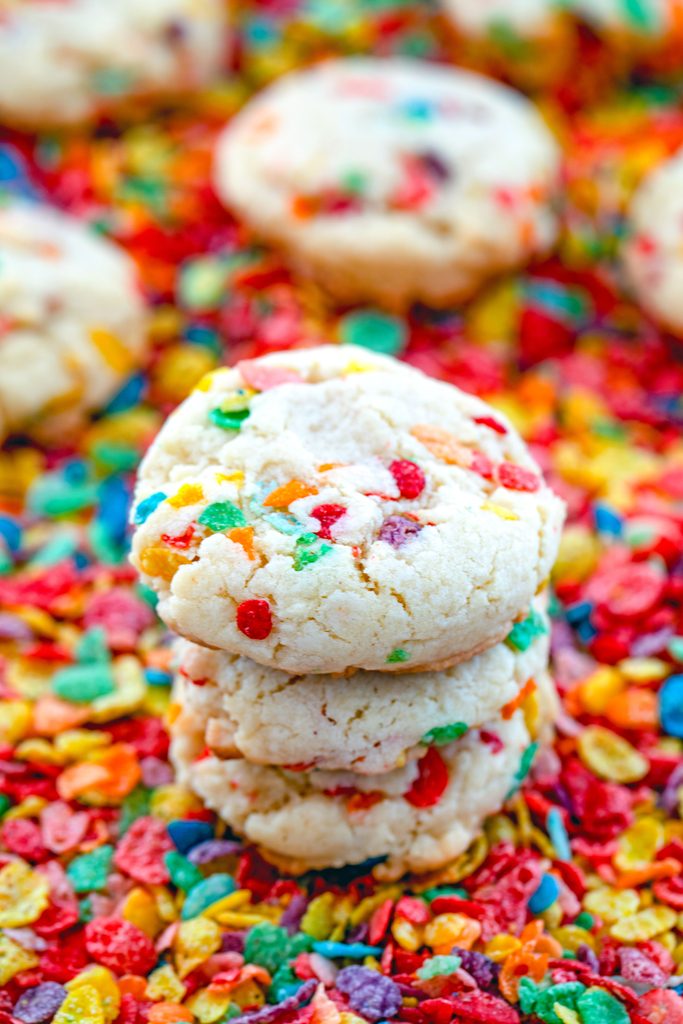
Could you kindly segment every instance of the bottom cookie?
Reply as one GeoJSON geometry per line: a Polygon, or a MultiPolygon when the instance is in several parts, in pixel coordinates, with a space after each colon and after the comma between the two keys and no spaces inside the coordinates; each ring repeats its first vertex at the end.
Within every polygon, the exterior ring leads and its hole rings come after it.
{"type": "Polygon", "coordinates": [[[447,745],[426,747],[423,758],[381,775],[363,776],[349,772],[295,771],[254,764],[242,758],[223,759],[206,752],[204,724],[194,712],[184,709],[173,723],[171,755],[181,782],[194,790],[207,806],[220,815],[236,832],[263,848],[263,852],[293,873],[343,866],[375,858],[386,858],[376,872],[386,878],[395,878],[406,872],[425,872],[438,868],[464,851],[481,830],[486,817],[498,811],[526,775],[538,744],[537,736],[552,720],[555,704],[553,686],[545,677],[538,721],[529,724],[520,710],[507,722],[501,717],[447,745]]]}

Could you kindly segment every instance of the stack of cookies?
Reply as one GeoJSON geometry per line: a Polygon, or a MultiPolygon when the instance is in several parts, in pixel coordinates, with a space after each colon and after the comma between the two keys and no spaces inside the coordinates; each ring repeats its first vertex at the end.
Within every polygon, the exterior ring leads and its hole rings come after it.
{"type": "Polygon", "coordinates": [[[159,597],[159,615],[180,636],[172,751],[179,777],[226,821],[282,868],[297,872],[378,859],[385,877],[436,868],[463,851],[524,778],[555,709],[548,671],[548,628],[543,589],[555,556],[563,519],[563,505],[547,486],[523,442],[504,417],[479,400],[397,361],[351,346],[330,346],[271,355],[212,373],[168,420],[142,464],[135,511],[134,564],[159,597]]]}

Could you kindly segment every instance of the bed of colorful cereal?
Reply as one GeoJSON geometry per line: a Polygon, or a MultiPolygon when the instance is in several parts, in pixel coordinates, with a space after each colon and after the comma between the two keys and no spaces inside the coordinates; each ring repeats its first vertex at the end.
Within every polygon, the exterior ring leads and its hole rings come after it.
{"type": "Polygon", "coordinates": [[[567,148],[567,225],[557,259],[491,288],[460,315],[416,310],[406,322],[365,308],[335,315],[312,289],[293,282],[274,256],[256,249],[220,208],[208,183],[212,139],[251,85],[325,51],[437,54],[440,37],[428,7],[381,1],[269,3],[243,8],[237,77],[183,111],[162,112],[152,124],[103,125],[87,136],[33,138],[5,135],[0,146],[0,181],[7,190],[48,197],[115,235],[137,259],[153,309],[153,354],[145,373],[132,378],[74,449],[44,451],[16,438],[0,452],[0,1024],[167,1024],[242,1021],[246,1024],[450,1023],[675,1024],[683,1020],[683,464],[680,351],[625,298],[613,260],[628,195],[645,170],[683,141],[675,85],[642,84],[577,109],[571,90],[540,98],[567,148]],[[284,877],[226,833],[172,777],[163,722],[169,703],[169,652],[150,594],[138,585],[126,561],[126,519],[134,467],[165,414],[215,364],[331,336],[391,352],[490,400],[513,416],[571,511],[555,578],[554,668],[564,703],[555,750],[540,754],[529,781],[466,854],[436,875],[387,886],[373,880],[371,866],[295,880],[284,877]]]}

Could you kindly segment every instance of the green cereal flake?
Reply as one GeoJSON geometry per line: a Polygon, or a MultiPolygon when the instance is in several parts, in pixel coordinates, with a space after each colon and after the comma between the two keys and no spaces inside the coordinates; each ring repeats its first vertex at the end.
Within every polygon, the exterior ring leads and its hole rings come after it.
{"type": "Polygon", "coordinates": [[[286,929],[268,922],[262,922],[252,927],[245,940],[244,956],[247,963],[254,963],[264,967],[272,976],[289,957],[290,938],[286,929]]]}
{"type": "Polygon", "coordinates": [[[81,704],[89,704],[100,698],[108,695],[114,692],[116,688],[114,677],[109,664],[93,663],[69,666],[57,672],[54,676],[52,682],[52,690],[59,697],[72,703],[81,704]]]}
{"type": "Polygon", "coordinates": [[[603,989],[595,987],[587,990],[581,995],[577,1002],[577,1009],[584,1024],[629,1024],[630,1018],[624,1006],[614,997],[603,989]]]}
{"type": "Polygon", "coordinates": [[[236,431],[240,430],[242,424],[248,417],[250,413],[248,409],[224,411],[220,407],[216,407],[209,412],[209,420],[216,426],[225,430],[236,431]]]}
{"type": "Polygon", "coordinates": [[[506,643],[511,647],[517,651],[524,652],[529,649],[535,639],[547,633],[547,627],[543,618],[536,610],[532,609],[527,617],[522,621],[515,624],[506,639],[506,643]]]}
{"type": "Polygon", "coordinates": [[[425,745],[431,745],[442,746],[460,738],[467,733],[469,727],[463,722],[456,722],[448,725],[431,729],[423,736],[420,742],[425,745]]]}
{"type": "Polygon", "coordinates": [[[105,889],[115,849],[110,845],[104,845],[89,853],[78,856],[69,864],[66,873],[76,893],[88,893],[94,891],[101,891],[105,889]]]}
{"type": "Polygon", "coordinates": [[[180,853],[171,849],[164,854],[164,862],[169,872],[171,880],[175,886],[183,891],[188,892],[203,881],[204,877],[199,869],[180,853]]]}
{"type": "Polygon", "coordinates": [[[307,550],[301,549],[296,552],[294,559],[294,571],[300,571],[309,565],[313,564],[325,555],[332,551],[332,546],[323,543],[317,550],[307,550]]]}
{"type": "Polygon", "coordinates": [[[455,973],[460,967],[462,962],[460,957],[456,955],[438,955],[427,959],[417,971],[416,974],[422,980],[427,980],[436,977],[449,975],[455,973]]]}
{"type": "Polygon", "coordinates": [[[395,663],[404,663],[410,660],[411,654],[402,648],[396,648],[387,656],[386,662],[390,664],[395,663]]]}
{"type": "Polygon", "coordinates": [[[198,517],[198,522],[213,532],[219,532],[229,529],[245,526],[247,521],[243,513],[234,503],[226,501],[209,504],[198,517]]]}

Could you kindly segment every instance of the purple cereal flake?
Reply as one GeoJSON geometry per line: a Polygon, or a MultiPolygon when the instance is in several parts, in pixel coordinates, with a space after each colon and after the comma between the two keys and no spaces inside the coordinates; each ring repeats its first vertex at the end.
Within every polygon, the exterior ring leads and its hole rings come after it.
{"type": "Polygon", "coordinates": [[[290,935],[296,934],[307,907],[308,901],[306,896],[302,893],[295,893],[292,897],[289,904],[285,909],[279,921],[280,926],[286,928],[290,935]]]}
{"type": "Polygon", "coordinates": [[[665,648],[674,634],[673,628],[669,627],[663,627],[660,631],[639,636],[632,642],[630,654],[634,657],[648,657],[656,655],[662,652],[665,648]]]}
{"type": "Polygon", "coordinates": [[[311,979],[303,984],[295,994],[286,998],[276,1005],[269,1005],[257,1010],[249,1011],[233,1018],[231,1024],[271,1024],[281,1016],[299,1008],[312,998],[318,985],[317,980],[311,979]]]}
{"type": "Polygon", "coordinates": [[[597,956],[593,950],[586,944],[581,943],[577,950],[577,959],[582,962],[587,964],[595,974],[600,974],[600,964],[597,956]]]}
{"type": "Polygon", "coordinates": [[[5,639],[30,640],[34,637],[34,633],[32,629],[17,616],[10,613],[3,613],[0,613],[0,638],[5,639]]]}
{"type": "Polygon", "coordinates": [[[242,954],[244,950],[246,932],[232,931],[223,934],[221,942],[221,952],[234,952],[242,954]]]}
{"type": "Polygon", "coordinates": [[[420,533],[423,528],[421,524],[402,516],[394,515],[386,518],[379,531],[379,540],[384,542],[395,548],[400,548],[413,539],[420,533]]]}
{"type": "Polygon", "coordinates": [[[402,1004],[401,992],[398,986],[392,979],[366,967],[355,965],[342,969],[337,977],[336,988],[347,996],[350,1008],[371,1022],[389,1019],[396,1015],[402,1004]]]}
{"type": "Polygon", "coordinates": [[[489,990],[493,988],[497,980],[501,967],[484,954],[471,950],[462,949],[456,946],[451,953],[460,957],[462,969],[474,979],[480,989],[489,990]]]}
{"type": "Polygon", "coordinates": [[[683,782],[683,763],[676,766],[669,775],[665,786],[659,798],[659,805],[670,815],[674,813],[678,805],[678,792],[679,788],[683,782]]]}
{"type": "Polygon", "coordinates": [[[201,865],[206,864],[224,857],[233,856],[242,852],[244,848],[242,843],[233,840],[217,839],[211,839],[203,842],[192,848],[187,855],[187,859],[192,863],[196,865],[201,865]]]}
{"type": "Polygon", "coordinates": [[[26,991],[18,1000],[13,1011],[13,1015],[25,1024],[44,1024],[54,1017],[66,997],[66,989],[58,983],[48,981],[26,991]]]}

